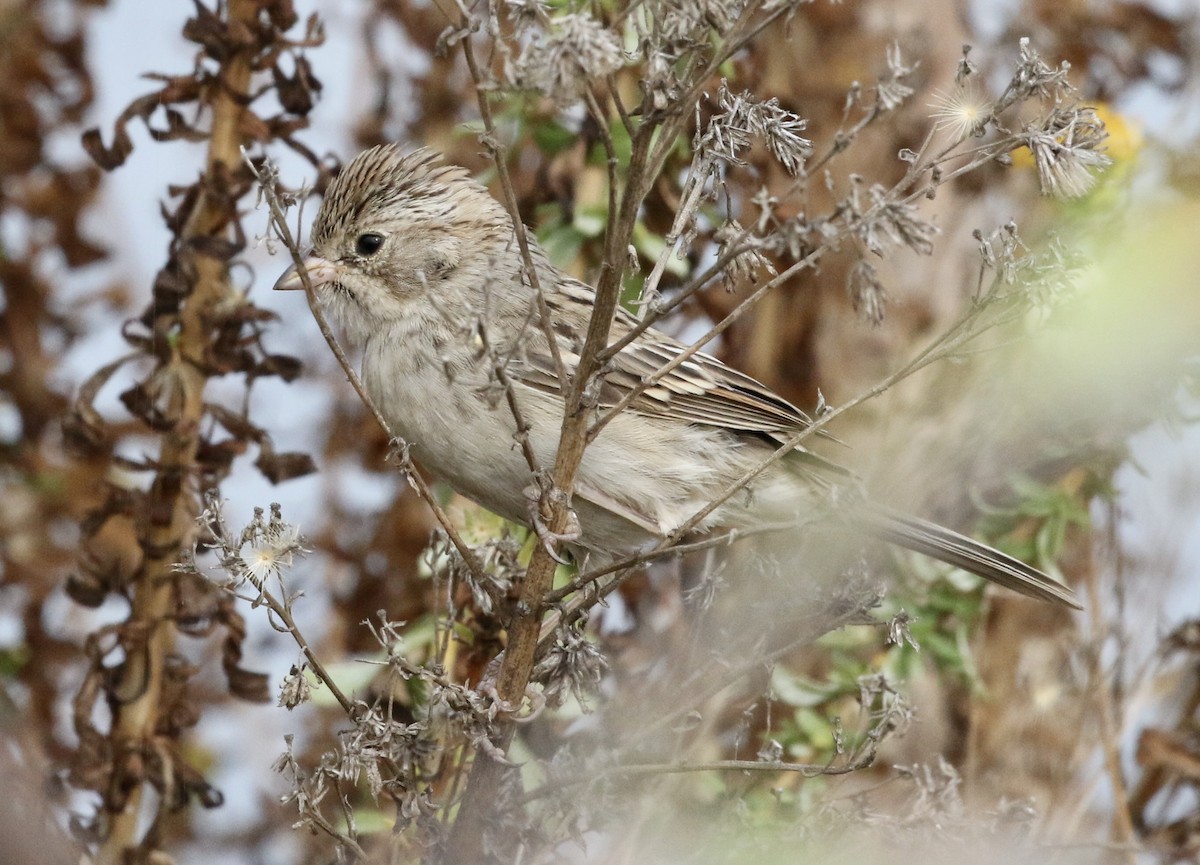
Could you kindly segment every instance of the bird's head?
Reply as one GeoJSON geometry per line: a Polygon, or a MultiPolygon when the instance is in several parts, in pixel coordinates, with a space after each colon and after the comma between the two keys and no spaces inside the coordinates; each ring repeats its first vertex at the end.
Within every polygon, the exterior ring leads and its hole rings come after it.
{"type": "MultiPolygon", "coordinates": [[[[392,144],[366,150],[349,163],[330,184],[311,231],[311,247],[304,260],[318,300],[346,329],[361,339],[412,313],[414,299],[428,293],[439,295],[431,305],[426,297],[420,308],[452,309],[470,298],[470,288],[488,281],[490,268],[512,237],[511,221],[499,203],[461,167],[444,164],[437,153],[424,149],[405,154],[392,144]]],[[[295,265],[276,281],[276,290],[299,289],[303,286],[295,265]]]]}

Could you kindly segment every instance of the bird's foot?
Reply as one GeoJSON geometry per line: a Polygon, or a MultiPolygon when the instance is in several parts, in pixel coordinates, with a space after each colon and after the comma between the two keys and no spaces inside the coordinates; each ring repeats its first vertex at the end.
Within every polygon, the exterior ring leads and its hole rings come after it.
{"type": "Polygon", "coordinates": [[[556,488],[546,485],[535,484],[525,488],[524,493],[527,500],[530,523],[550,557],[560,564],[566,564],[570,562],[558,553],[558,546],[563,543],[568,543],[578,540],[583,534],[577,517],[567,502],[563,501],[567,522],[566,526],[560,531],[552,530],[543,516],[543,504],[549,505],[548,509],[552,514],[555,504],[565,499],[565,494],[556,488]]]}

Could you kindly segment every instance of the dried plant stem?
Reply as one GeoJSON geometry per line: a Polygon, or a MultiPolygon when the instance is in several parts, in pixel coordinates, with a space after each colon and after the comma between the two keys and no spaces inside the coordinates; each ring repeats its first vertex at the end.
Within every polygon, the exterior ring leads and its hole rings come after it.
{"type": "Polygon", "coordinates": [[[525,796],[523,801],[528,802],[575,788],[591,785],[615,778],[634,778],[642,776],[658,776],[707,772],[742,772],[799,774],[806,778],[828,775],[843,775],[852,773],[869,764],[852,763],[842,766],[747,760],[713,760],[692,762],[634,763],[604,767],[589,771],[586,776],[547,784],[532,791],[525,796]]]}
{"type": "MultiPolygon", "coordinates": [[[[676,214],[671,229],[664,239],[664,247],[661,251],[650,274],[644,282],[641,295],[643,303],[641,317],[645,322],[651,312],[659,312],[650,303],[657,295],[657,288],[670,257],[675,254],[678,242],[685,228],[691,220],[700,203],[705,185],[702,178],[693,173],[690,178],[688,190],[683,202],[676,214]]],[[[655,320],[662,316],[654,316],[655,320]]]]}
{"type": "Polygon", "coordinates": [[[606,232],[616,229],[615,221],[618,213],[618,191],[621,187],[619,175],[619,161],[607,119],[591,88],[586,88],[584,92],[585,102],[589,113],[596,125],[606,154],[607,185],[606,232]]]}
{"type": "MultiPolygon", "coordinates": [[[[129,692],[129,700],[115,704],[111,735],[116,770],[151,746],[159,721],[166,663],[175,646],[176,629],[172,617],[175,595],[173,567],[198,530],[191,481],[194,472],[203,414],[211,311],[228,298],[231,290],[224,261],[186,248],[189,238],[224,237],[235,214],[232,203],[219,196],[231,171],[240,163],[241,119],[248,106],[253,44],[230,53],[222,62],[211,98],[212,123],[204,179],[194,208],[182,232],[182,258],[194,274],[193,286],[179,313],[178,341],[174,350],[178,368],[180,413],[172,428],[163,435],[147,505],[149,518],[140,522],[139,543],[145,552],[145,564],[134,589],[126,628],[144,631],[141,654],[130,654],[122,668],[117,693],[129,692]]],[[[136,844],[146,781],[135,784],[121,811],[111,815],[106,835],[94,858],[98,865],[121,865],[136,844]]],[[[230,21],[251,30],[259,10],[254,0],[230,0],[225,10],[230,21]]]]}
{"type": "Polygon", "coordinates": [[[259,586],[261,596],[253,601],[257,603],[264,603],[275,617],[280,621],[282,627],[276,626],[276,629],[289,634],[301,650],[314,674],[329,688],[330,692],[348,716],[353,718],[355,714],[355,705],[341,689],[317,656],[296,624],[290,608],[290,604],[285,604],[263,587],[259,586]]]}
{"type": "Polygon", "coordinates": [[[743,244],[744,240],[750,237],[750,232],[744,229],[705,271],[691,279],[689,283],[682,288],[672,292],[669,300],[665,302],[649,304],[642,310],[639,323],[620,339],[610,345],[602,355],[605,360],[610,359],[635,341],[647,330],[679,308],[693,295],[704,288],[714,279],[739,255],[753,248],[752,244],[743,244]]]}
{"type": "MultiPolygon", "coordinates": [[[[524,266],[526,276],[537,299],[540,325],[547,339],[559,381],[565,385],[569,379],[553,330],[553,318],[546,301],[532,256],[525,227],[520,215],[516,196],[494,121],[482,71],[475,56],[471,38],[462,40],[462,50],[476,89],[478,106],[485,130],[484,143],[489,149],[501,186],[503,203],[508,211],[524,266]]],[[[461,26],[468,27],[468,22],[464,11],[461,26]]]]}
{"type": "MultiPolygon", "coordinates": [[[[588,412],[585,406],[585,394],[592,377],[600,370],[600,356],[607,344],[609,331],[618,306],[627,245],[644,193],[647,163],[653,129],[645,124],[634,134],[631,158],[616,214],[610,207],[609,224],[594,308],[576,372],[564,395],[566,404],[549,494],[544,497],[551,510],[546,520],[550,533],[566,532],[570,521],[569,494],[587,443],[588,412]]],[[[508,642],[495,683],[496,694],[503,703],[519,707],[531,675],[542,630],[546,595],[552,586],[557,562],[546,544],[536,545],[524,578],[519,587],[515,613],[507,628],[508,642]]],[[[483,859],[483,835],[488,818],[494,807],[504,766],[500,762],[477,754],[446,855],[448,862],[477,862],[483,859]]],[[[502,726],[496,745],[506,750],[515,729],[510,722],[502,726]]],[[[482,81],[468,44],[464,48],[477,83],[482,81]]],[[[519,239],[524,235],[519,218],[509,207],[519,239]]],[[[485,98],[480,100],[481,113],[488,111],[485,98]]],[[[533,271],[526,249],[526,269],[533,271]]],[[[543,315],[544,327],[551,324],[543,315]]]]}
{"type": "Polygon", "coordinates": [[[1108,628],[1104,618],[1104,605],[1101,597],[1097,569],[1094,562],[1090,560],[1084,572],[1092,634],[1092,668],[1090,677],[1095,695],[1100,742],[1106,772],[1112,787],[1113,809],[1111,827],[1113,841],[1126,850],[1126,859],[1129,865],[1135,865],[1139,860],[1136,850],[1131,849],[1138,837],[1130,807],[1131,797],[1121,760],[1121,736],[1109,678],[1104,674],[1100,649],[1108,628]]]}
{"type": "Polygon", "coordinates": [[[549,593],[547,599],[549,603],[556,603],[607,575],[669,557],[675,557],[731,545],[741,540],[762,535],[801,530],[809,521],[793,520],[784,522],[764,523],[748,529],[733,529],[694,542],[677,544],[671,547],[649,550],[603,567],[589,570],[579,575],[569,583],[549,593]]]}

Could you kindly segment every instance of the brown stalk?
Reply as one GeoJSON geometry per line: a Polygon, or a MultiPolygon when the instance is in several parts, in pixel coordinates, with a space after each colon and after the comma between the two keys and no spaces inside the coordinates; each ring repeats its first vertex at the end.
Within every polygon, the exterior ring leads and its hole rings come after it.
{"type": "MultiPolygon", "coordinates": [[[[1113,802],[1110,829],[1112,840],[1126,848],[1136,843],[1138,837],[1131,805],[1131,793],[1121,760],[1120,745],[1123,732],[1112,688],[1112,679],[1104,674],[1100,646],[1109,629],[1104,617],[1098,570],[1090,554],[1084,572],[1094,645],[1092,649],[1091,680],[1093,684],[1100,743],[1105,769],[1111,785],[1113,802]]],[[[1125,860],[1132,865],[1139,861],[1136,853],[1127,848],[1125,860]]]]}
{"type": "MultiPolygon", "coordinates": [[[[221,65],[218,76],[222,86],[214,91],[211,102],[212,126],[201,193],[181,235],[185,249],[179,254],[195,274],[194,286],[180,312],[177,352],[181,400],[179,419],[163,436],[157,462],[159,467],[146,501],[150,518],[140,525],[139,542],[147,555],[134,591],[127,628],[143,628],[147,634],[140,659],[131,656],[121,669],[123,681],[115,690],[136,689],[137,697],[114,706],[111,737],[117,765],[153,747],[162,704],[165,663],[175,646],[176,628],[171,616],[175,603],[174,569],[180,550],[190,545],[197,532],[193,499],[188,481],[194,472],[208,375],[204,358],[210,331],[208,321],[211,311],[229,297],[231,289],[224,261],[185,248],[189,238],[224,237],[230,220],[229,203],[211,194],[240,163],[240,125],[248,103],[253,44],[231,52],[221,65]]],[[[121,865],[137,842],[137,830],[146,782],[138,781],[119,812],[111,815],[107,835],[96,854],[97,865],[121,865]]],[[[228,0],[228,19],[251,29],[259,11],[253,0],[228,0]]]]}
{"type": "MultiPolygon", "coordinates": [[[[544,497],[550,509],[546,524],[553,534],[567,530],[570,518],[569,496],[587,441],[589,412],[585,397],[587,385],[598,371],[619,301],[627,245],[644,194],[647,163],[654,125],[644,123],[635,133],[626,186],[622,193],[619,208],[609,210],[604,253],[592,316],[576,373],[565,394],[566,404],[549,494],[544,497]]],[[[537,545],[520,588],[515,614],[507,629],[508,641],[495,685],[497,697],[508,706],[520,707],[534,665],[546,607],[546,596],[552,586],[557,563],[545,543],[537,545]]],[[[483,862],[485,831],[506,766],[496,760],[477,754],[446,854],[446,862],[483,862]]],[[[515,730],[511,722],[501,728],[497,745],[506,750],[515,730]]],[[[479,101],[485,124],[491,129],[490,107],[482,93],[479,101]]],[[[463,47],[477,81],[478,76],[468,38],[463,47]]],[[[524,237],[521,227],[516,228],[519,241],[524,237]]],[[[520,225],[519,214],[513,214],[516,227],[520,225]]]]}

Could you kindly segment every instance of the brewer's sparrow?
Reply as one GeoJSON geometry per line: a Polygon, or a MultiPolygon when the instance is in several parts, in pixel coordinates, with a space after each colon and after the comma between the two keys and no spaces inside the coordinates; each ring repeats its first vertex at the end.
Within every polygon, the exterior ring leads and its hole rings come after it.
{"type": "MultiPolygon", "coordinates": [[[[363,384],[397,435],[406,440],[418,461],[476,502],[511,520],[530,524],[531,469],[516,440],[517,425],[494,367],[501,362],[540,467],[553,467],[563,413],[558,363],[570,373],[577,362],[593,305],[593,289],[559,271],[534,244],[530,250],[551,322],[544,327],[507,211],[464,171],[424,149],[406,155],[394,146],[380,146],[358,155],[331,183],[315,221],[305,265],[318,301],[363,353],[363,384]],[[546,333],[557,341],[557,360],[546,333]]],[[[608,558],[636,552],[673,531],[810,421],[805,414],[749,377],[700,352],[651,385],[600,431],[583,455],[571,499],[580,530],[572,545],[608,558]]],[[[881,538],[951,563],[1032,597],[1078,606],[1071,591],[1028,565],[948,529],[863,502],[846,507],[852,523],[881,538]]],[[[710,514],[698,529],[753,526],[810,512],[848,474],[799,447],[710,514]]],[[[595,391],[601,413],[684,350],[683,344],[651,328],[610,360],[595,391]]],[[[618,310],[610,339],[618,340],[639,324],[633,316],[618,310]]],[[[276,290],[303,287],[295,266],[280,276],[276,290]]]]}

